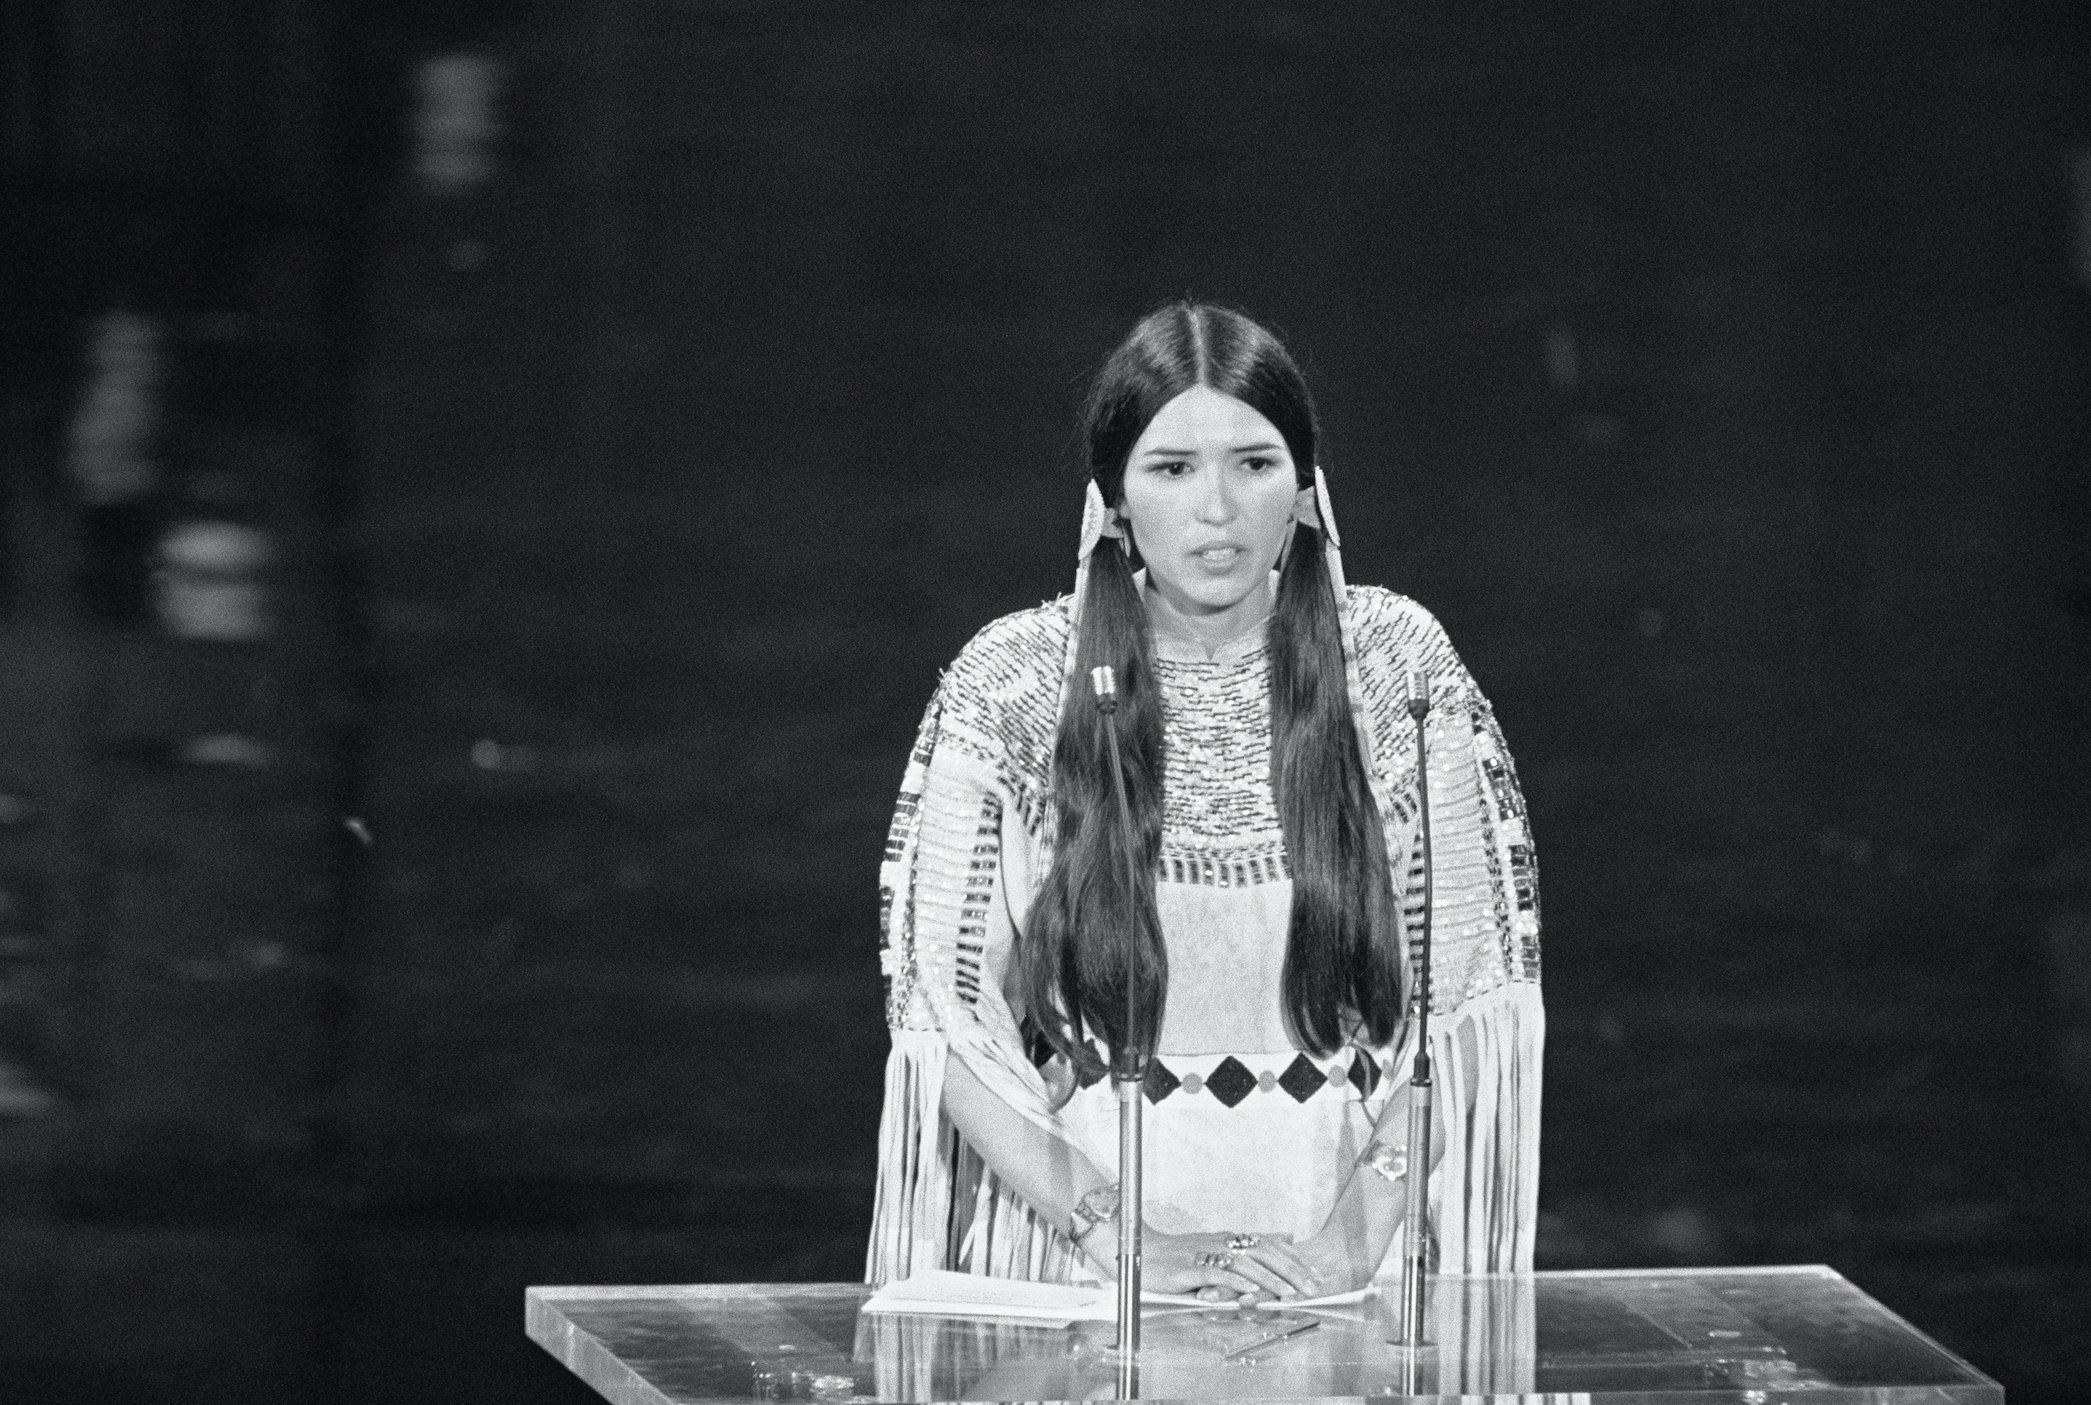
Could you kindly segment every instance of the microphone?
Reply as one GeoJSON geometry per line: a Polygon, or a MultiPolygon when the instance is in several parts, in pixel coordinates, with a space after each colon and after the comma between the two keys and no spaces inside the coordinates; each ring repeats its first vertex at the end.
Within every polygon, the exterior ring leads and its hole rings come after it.
{"type": "Polygon", "coordinates": [[[1410,1084],[1407,1149],[1411,1171],[1407,1181],[1400,1311],[1403,1341],[1414,1348],[1426,1344],[1426,1277],[1430,1271],[1428,1201],[1433,1125],[1433,1094],[1429,1036],[1431,997],[1431,935],[1433,896],[1433,874],[1426,723],[1430,708],[1430,678],[1421,666],[1410,663],[1407,709],[1415,725],[1420,844],[1423,863],[1423,937],[1417,989],[1417,1049],[1410,1084]]]}
{"type": "Polygon", "coordinates": [[[1139,963],[1137,866],[1132,849],[1132,831],[1117,730],[1118,702],[1114,670],[1107,665],[1091,669],[1091,685],[1105,734],[1121,838],[1125,899],[1125,1013],[1119,1048],[1113,1048],[1113,1088],[1118,1101],[1120,1214],[1118,1255],[1117,1342],[1120,1397],[1129,1400],[1138,1394],[1137,1355],[1140,1343],[1142,1209],[1142,1091],[1147,1070],[1145,1046],[1138,1030],[1137,972],[1139,963]]]}

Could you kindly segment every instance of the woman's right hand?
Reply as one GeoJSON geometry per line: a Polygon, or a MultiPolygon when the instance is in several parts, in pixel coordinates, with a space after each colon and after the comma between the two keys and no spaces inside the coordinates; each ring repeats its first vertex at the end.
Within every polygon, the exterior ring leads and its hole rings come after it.
{"type": "MultiPolygon", "coordinates": [[[[1327,1291],[1314,1265],[1292,1244],[1290,1236],[1265,1234],[1249,1236],[1220,1231],[1176,1235],[1162,1234],[1149,1229],[1142,1235],[1142,1289],[1175,1293],[1196,1293],[1218,1303],[1254,1297],[1261,1300],[1318,1296],[1327,1291]],[[1229,1241],[1254,1238],[1251,1247],[1230,1250],[1229,1241]]],[[[1106,1278],[1116,1277],[1115,1224],[1104,1224],[1092,1238],[1097,1241],[1085,1245],[1092,1262],[1106,1278]]]]}

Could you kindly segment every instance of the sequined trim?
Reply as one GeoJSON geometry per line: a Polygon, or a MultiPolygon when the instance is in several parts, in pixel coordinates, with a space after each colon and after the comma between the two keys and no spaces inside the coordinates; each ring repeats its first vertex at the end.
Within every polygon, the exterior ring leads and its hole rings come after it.
{"type": "Polygon", "coordinates": [[[1205,850],[1177,850],[1165,845],[1156,873],[1158,881],[1229,888],[1245,887],[1291,878],[1291,872],[1281,843],[1273,842],[1249,849],[1205,850]]]}

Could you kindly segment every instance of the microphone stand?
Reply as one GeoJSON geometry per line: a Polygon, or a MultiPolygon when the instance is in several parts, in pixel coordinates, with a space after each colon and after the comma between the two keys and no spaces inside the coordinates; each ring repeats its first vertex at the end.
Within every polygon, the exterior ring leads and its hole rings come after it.
{"type": "Polygon", "coordinates": [[[1433,1095],[1429,1037],[1431,1001],[1431,938],[1433,879],[1426,721],[1430,708],[1427,674],[1411,667],[1408,710],[1415,724],[1421,843],[1423,860],[1423,940],[1418,982],[1417,1043],[1408,1104],[1408,1169],[1400,1307],[1400,1342],[1413,1348],[1426,1345],[1426,1278],[1430,1270],[1428,1200],[1433,1124],[1433,1095]]]}
{"type": "Polygon", "coordinates": [[[1142,1240],[1143,1092],[1149,1055],[1137,1032],[1138,990],[1136,975],[1138,967],[1137,869],[1131,850],[1131,833],[1117,730],[1117,700],[1113,670],[1108,665],[1092,669],[1091,681],[1107,742],[1121,835],[1126,839],[1122,851],[1127,902],[1125,986],[1126,1010],[1120,1049],[1113,1050],[1112,1083],[1118,1103],[1120,1216],[1119,1225],[1116,1340],[1119,1397],[1128,1400],[1138,1397],[1138,1358],[1141,1330],[1141,1252],[1142,1240]]]}

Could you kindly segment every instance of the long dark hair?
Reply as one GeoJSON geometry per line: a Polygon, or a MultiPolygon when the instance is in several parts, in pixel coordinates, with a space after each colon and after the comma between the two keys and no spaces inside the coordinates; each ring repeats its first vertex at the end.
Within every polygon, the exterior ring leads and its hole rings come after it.
{"type": "MultiPolygon", "coordinates": [[[[1027,1023],[1034,1034],[1090,1077],[1103,1071],[1088,1031],[1122,1053],[1128,959],[1123,923],[1133,914],[1138,1020],[1150,1043],[1159,1031],[1166,997],[1167,959],[1153,892],[1163,830],[1163,721],[1146,616],[1128,554],[1107,538],[1093,554],[1081,609],[1076,678],[1109,664],[1118,678],[1120,736],[1131,833],[1119,826],[1102,723],[1087,687],[1072,689],[1060,720],[1052,764],[1058,830],[1053,861],[1027,921],[1018,971],[1027,1023]],[[1135,858],[1131,893],[1124,875],[1126,845],[1135,858]]],[[[1301,522],[1284,557],[1268,637],[1271,662],[1272,784],[1293,883],[1282,990],[1289,1027],[1301,1045],[1325,1057],[1359,1029],[1376,1045],[1391,1041],[1401,1021],[1406,968],[1383,833],[1350,714],[1337,600],[1325,564],[1322,534],[1301,522]]],[[[1304,487],[1313,483],[1317,428],[1311,397],[1293,360],[1273,334],[1236,311],[1183,301],[1149,313],[1106,361],[1091,386],[1084,417],[1089,470],[1107,503],[1120,503],[1128,455],[1159,409],[1194,384],[1209,387],[1255,408],[1281,432],[1304,487]]]]}

